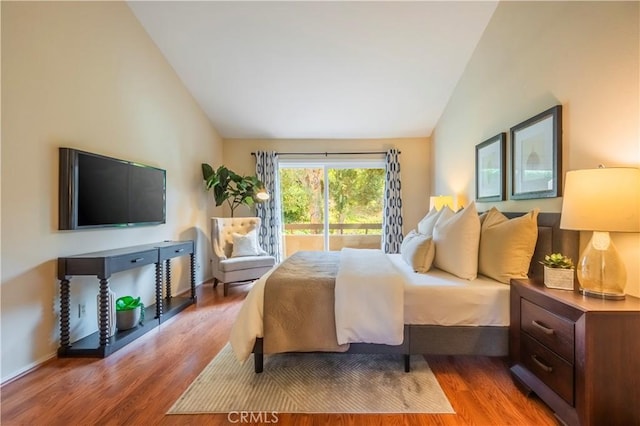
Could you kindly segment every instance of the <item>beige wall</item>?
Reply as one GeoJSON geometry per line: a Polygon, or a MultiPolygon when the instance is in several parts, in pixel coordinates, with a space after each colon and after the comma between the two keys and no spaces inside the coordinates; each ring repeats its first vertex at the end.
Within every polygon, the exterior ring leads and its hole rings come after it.
{"type": "MultiPolygon", "coordinates": [[[[407,138],[405,139],[358,139],[336,140],[242,140],[232,139],[223,141],[224,165],[236,172],[242,174],[255,174],[255,158],[250,153],[258,150],[284,152],[326,152],[383,151],[394,148],[401,151],[400,159],[401,173],[403,182],[402,193],[403,200],[404,232],[416,227],[417,223],[428,211],[430,179],[429,170],[429,146],[430,142],[428,138],[407,138]]],[[[253,214],[243,206],[236,211],[239,216],[253,214]]],[[[342,159],[351,158],[343,155],[329,157],[342,159]]],[[[306,159],[325,157],[303,156],[306,159]]],[[[370,155],[358,158],[377,158],[370,155]]],[[[287,159],[296,158],[288,155],[287,159]]]]}
{"type": "MultiPolygon", "coordinates": [[[[124,2],[2,2],[2,255],[1,312],[2,380],[12,377],[54,355],[59,343],[57,257],[169,239],[197,239],[197,283],[209,276],[208,218],[215,212],[202,186],[199,164],[203,161],[215,162],[221,159],[222,143],[207,119],[124,2]],[[144,163],[167,170],[167,224],[158,226],[62,232],[57,230],[58,187],[58,146],[67,146],[144,163]]],[[[97,330],[96,311],[97,280],[79,277],[72,280],[71,311],[72,341],[97,330]],[[80,320],[77,314],[78,303],[86,303],[87,315],[80,320]]],[[[110,282],[117,295],[141,295],[146,305],[154,301],[154,267],[148,266],[134,271],[116,274],[110,282]]],[[[173,262],[174,294],[188,289],[188,259],[173,262]]]]}
{"type": "MultiPolygon", "coordinates": [[[[434,192],[461,194],[470,200],[474,199],[475,145],[500,132],[508,132],[510,127],[556,104],[563,104],[564,170],[592,168],[602,163],[608,166],[640,166],[639,109],[639,2],[500,2],[488,26],[432,135],[434,192]]],[[[612,236],[626,262],[628,273],[627,293],[640,295],[640,236],[636,234],[618,234],[612,236]]],[[[540,200],[508,201],[494,204],[506,211],[524,211],[537,206],[544,211],[557,212],[561,210],[562,198],[540,200]]],[[[589,237],[586,232],[581,238],[583,246],[589,237]]],[[[479,209],[487,209],[491,204],[479,204],[479,209]]]]}

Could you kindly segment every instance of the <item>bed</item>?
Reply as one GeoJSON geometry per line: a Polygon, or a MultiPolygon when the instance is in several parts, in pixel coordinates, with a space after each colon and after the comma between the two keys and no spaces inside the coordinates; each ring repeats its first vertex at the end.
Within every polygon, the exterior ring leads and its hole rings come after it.
{"type": "MultiPolygon", "coordinates": [[[[425,274],[416,273],[396,254],[381,254],[387,256],[402,281],[404,296],[402,303],[404,309],[398,344],[389,344],[352,342],[347,345],[337,345],[334,351],[349,353],[386,353],[402,355],[405,371],[410,371],[410,355],[419,354],[508,356],[509,298],[509,285],[480,275],[471,281],[455,277],[447,272],[434,268],[425,274]]],[[[265,327],[265,306],[269,299],[265,299],[265,284],[273,273],[277,273],[277,266],[256,282],[248,294],[232,329],[230,343],[239,361],[245,361],[253,352],[255,373],[263,372],[265,354],[285,352],[312,352],[314,339],[322,339],[322,331],[306,333],[301,351],[296,345],[275,350],[266,345],[264,333],[273,333],[273,327],[265,327]]],[[[577,260],[578,252],[578,232],[559,230],[560,213],[538,213],[537,218],[537,238],[528,273],[529,277],[542,277],[543,269],[539,262],[546,254],[560,252],[577,260]]],[[[292,305],[316,307],[326,302],[315,300],[306,304],[286,302],[283,306],[288,310],[292,305]]],[[[526,213],[503,213],[507,218],[516,218],[526,213]]],[[[330,347],[320,345],[316,350],[333,351],[330,347]]],[[[332,262],[329,258],[338,256],[337,252],[329,253],[326,262],[332,262]]],[[[383,297],[393,299],[392,293],[383,297]]],[[[294,285],[296,278],[290,278],[294,285]]],[[[361,312],[355,307],[353,311],[361,312]]]]}

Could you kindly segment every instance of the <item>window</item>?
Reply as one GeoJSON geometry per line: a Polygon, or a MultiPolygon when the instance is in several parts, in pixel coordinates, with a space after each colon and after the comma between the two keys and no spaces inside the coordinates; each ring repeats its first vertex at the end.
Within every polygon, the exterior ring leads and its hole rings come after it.
{"type": "Polygon", "coordinates": [[[380,248],[385,173],[383,160],[308,161],[296,160],[281,160],[279,167],[283,214],[284,218],[284,240],[286,257],[299,250],[339,250],[344,247],[365,248],[380,248]]]}

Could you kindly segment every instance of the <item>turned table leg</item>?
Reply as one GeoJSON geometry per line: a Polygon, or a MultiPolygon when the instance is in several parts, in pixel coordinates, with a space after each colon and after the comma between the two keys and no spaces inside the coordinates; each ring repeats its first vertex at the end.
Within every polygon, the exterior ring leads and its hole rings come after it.
{"type": "Polygon", "coordinates": [[[190,278],[191,294],[191,298],[195,300],[196,298],[196,293],[195,264],[195,254],[193,251],[190,255],[190,278]]]}
{"type": "Polygon", "coordinates": [[[60,344],[62,348],[66,348],[70,347],[70,281],[66,278],[60,281],[60,344]]]}
{"type": "Polygon", "coordinates": [[[166,266],[166,291],[165,295],[167,299],[171,299],[172,297],[171,284],[171,268],[170,261],[168,258],[165,262],[166,266]]]}
{"type": "Polygon", "coordinates": [[[99,305],[99,342],[100,346],[107,346],[109,339],[110,322],[109,307],[109,284],[107,278],[100,278],[99,305]]]}
{"type": "Polygon", "coordinates": [[[159,262],[155,264],[155,279],[156,313],[156,318],[160,319],[163,314],[163,306],[162,283],[162,264],[163,263],[159,262]]]}

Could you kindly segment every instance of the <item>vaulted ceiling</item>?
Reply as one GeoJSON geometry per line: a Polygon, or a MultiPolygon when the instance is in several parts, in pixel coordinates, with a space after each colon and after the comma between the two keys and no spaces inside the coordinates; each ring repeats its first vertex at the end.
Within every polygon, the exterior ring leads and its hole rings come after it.
{"type": "Polygon", "coordinates": [[[400,2],[308,2],[130,1],[129,6],[223,138],[376,138],[429,136],[441,114],[495,9],[498,2],[460,2],[454,1],[400,2]]]}

